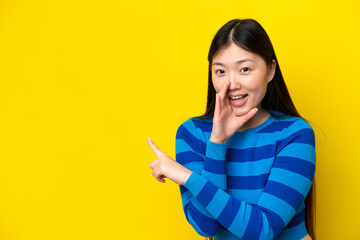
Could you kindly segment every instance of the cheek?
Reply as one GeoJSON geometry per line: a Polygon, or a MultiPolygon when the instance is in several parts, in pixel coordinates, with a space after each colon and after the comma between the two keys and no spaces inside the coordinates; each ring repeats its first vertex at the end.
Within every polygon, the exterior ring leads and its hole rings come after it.
{"type": "Polygon", "coordinates": [[[248,81],[246,85],[244,84],[243,83],[243,87],[247,89],[249,91],[253,92],[257,92],[261,91],[262,88],[260,83],[256,82],[256,80],[251,80],[249,81],[248,81]]]}
{"type": "Polygon", "coordinates": [[[266,79],[253,78],[247,82],[247,89],[250,91],[258,92],[260,93],[265,92],[267,88],[267,84],[266,79]]]}

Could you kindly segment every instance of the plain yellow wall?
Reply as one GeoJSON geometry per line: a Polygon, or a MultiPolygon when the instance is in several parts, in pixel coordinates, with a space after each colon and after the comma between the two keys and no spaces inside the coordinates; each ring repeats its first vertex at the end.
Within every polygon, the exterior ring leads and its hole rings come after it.
{"type": "Polygon", "coordinates": [[[175,157],[175,134],[178,126],[190,117],[202,114],[205,110],[207,81],[207,53],[213,36],[222,25],[234,18],[253,18],[259,21],[267,31],[272,41],[289,90],[300,113],[313,124],[317,139],[317,226],[319,239],[359,239],[360,214],[359,109],[360,72],[359,67],[359,4],[354,1],[275,0],[271,1],[169,0],[140,1],[2,0],[0,4],[0,240],[83,239],[201,239],[187,222],[183,213],[178,186],[168,180],[166,184],[159,183],[150,174],[149,163],[157,158],[148,146],[146,137],[150,136],[159,147],[170,156],[175,157]]]}

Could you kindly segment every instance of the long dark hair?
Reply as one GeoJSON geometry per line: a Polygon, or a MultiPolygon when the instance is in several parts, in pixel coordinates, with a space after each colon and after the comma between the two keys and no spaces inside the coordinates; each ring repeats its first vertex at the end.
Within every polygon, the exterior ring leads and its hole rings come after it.
{"type": "MultiPolygon", "coordinates": [[[[228,22],[218,30],[210,46],[208,57],[209,64],[208,75],[208,89],[207,104],[205,113],[197,118],[205,119],[214,115],[216,95],[216,92],[212,82],[212,61],[215,54],[227,47],[232,43],[263,58],[267,66],[271,66],[273,59],[276,63],[276,68],[274,77],[268,84],[266,93],[261,103],[261,107],[275,117],[279,118],[283,116],[275,114],[273,110],[292,116],[301,117],[292,101],[284,80],[271,42],[266,32],[258,22],[252,19],[235,19],[228,22]]],[[[315,177],[311,188],[305,200],[305,221],[307,230],[312,239],[316,240],[315,233],[315,177]]]]}

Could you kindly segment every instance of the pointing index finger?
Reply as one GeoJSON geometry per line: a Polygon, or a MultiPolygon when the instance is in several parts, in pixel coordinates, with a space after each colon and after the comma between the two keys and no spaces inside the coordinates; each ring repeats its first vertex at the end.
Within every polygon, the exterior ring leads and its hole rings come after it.
{"type": "Polygon", "coordinates": [[[148,137],[148,139],[147,137],[148,143],[153,151],[156,155],[158,157],[162,156],[163,155],[165,154],[154,144],[152,140],[148,137]]]}

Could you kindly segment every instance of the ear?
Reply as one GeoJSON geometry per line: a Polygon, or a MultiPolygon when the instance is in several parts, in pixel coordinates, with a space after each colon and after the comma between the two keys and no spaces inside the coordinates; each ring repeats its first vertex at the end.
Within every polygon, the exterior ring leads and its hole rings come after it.
{"type": "Polygon", "coordinates": [[[269,83],[273,78],[275,74],[276,68],[276,62],[274,58],[272,61],[272,62],[271,66],[268,67],[268,71],[267,82],[269,83]]]}

